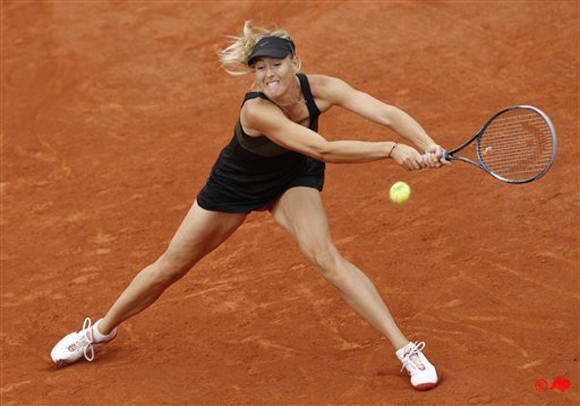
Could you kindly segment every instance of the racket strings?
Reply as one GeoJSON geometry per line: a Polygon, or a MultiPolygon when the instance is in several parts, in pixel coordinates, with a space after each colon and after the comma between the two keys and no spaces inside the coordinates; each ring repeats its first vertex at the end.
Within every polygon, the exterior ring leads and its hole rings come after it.
{"type": "Polygon", "coordinates": [[[543,117],[534,111],[526,109],[509,110],[492,120],[487,127],[479,140],[478,151],[481,161],[493,172],[503,178],[516,181],[532,178],[541,173],[550,164],[553,154],[552,132],[548,124],[543,117]]]}

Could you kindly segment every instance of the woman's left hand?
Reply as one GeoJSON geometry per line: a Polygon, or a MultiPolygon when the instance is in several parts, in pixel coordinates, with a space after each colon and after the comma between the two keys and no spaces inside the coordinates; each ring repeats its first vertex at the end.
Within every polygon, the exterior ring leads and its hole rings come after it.
{"type": "Polygon", "coordinates": [[[427,167],[434,168],[438,168],[444,165],[451,165],[451,162],[444,159],[444,154],[445,150],[437,144],[429,144],[425,150],[426,159],[426,163],[427,167]]]}

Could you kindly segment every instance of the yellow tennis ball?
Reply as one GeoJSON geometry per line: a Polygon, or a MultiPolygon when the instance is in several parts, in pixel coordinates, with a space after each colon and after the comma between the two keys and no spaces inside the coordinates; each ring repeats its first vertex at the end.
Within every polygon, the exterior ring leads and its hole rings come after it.
{"type": "Polygon", "coordinates": [[[392,185],[390,191],[389,197],[392,202],[398,204],[402,204],[406,203],[409,199],[411,194],[411,190],[408,184],[404,182],[400,181],[392,185]]]}

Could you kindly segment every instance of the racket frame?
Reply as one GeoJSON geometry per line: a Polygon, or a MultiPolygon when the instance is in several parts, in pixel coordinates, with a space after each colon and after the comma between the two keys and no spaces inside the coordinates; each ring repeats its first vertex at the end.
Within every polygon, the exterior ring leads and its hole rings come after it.
{"type": "Polygon", "coordinates": [[[516,184],[524,184],[540,178],[549,170],[555,158],[557,145],[555,128],[547,115],[541,110],[533,106],[527,105],[517,105],[509,107],[503,109],[491,117],[483,126],[476,135],[460,146],[449,151],[444,151],[443,158],[448,161],[456,160],[465,162],[473,165],[485,171],[495,178],[507,183],[516,184]],[[518,180],[507,179],[493,172],[490,168],[486,166],[481,155],[481,137],[494,119],[510,110],[523,109],[531,110],[538,114],[545,120],[549,127],[552,137],[552,153],[550,160],[542,171],[538,174],[532,177],[526,179],[518,180]],[[452,155],[463,149],[473,142],[476,139],[476,148],[478,163],[470,159],[452,155]]]}

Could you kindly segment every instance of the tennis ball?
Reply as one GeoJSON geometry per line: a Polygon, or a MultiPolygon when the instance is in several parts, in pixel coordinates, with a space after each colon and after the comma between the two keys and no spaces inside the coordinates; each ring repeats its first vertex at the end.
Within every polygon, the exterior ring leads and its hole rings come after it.
{"type": "Polygon", "coordinates": [[[406,203],[409,199],[411,194],[411,190],[408,184],[404,182],[400,181],[392,185],[390,189],[390,200],[394,203],[398,204],[402,204],[406,203]]]}

